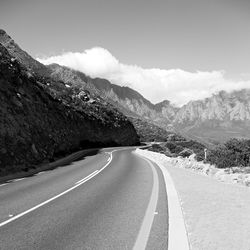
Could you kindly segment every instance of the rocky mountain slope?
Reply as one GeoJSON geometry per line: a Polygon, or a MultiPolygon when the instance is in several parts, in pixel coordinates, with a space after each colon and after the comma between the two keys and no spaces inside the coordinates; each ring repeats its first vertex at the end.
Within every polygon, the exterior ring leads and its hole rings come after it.
{"type": "Polygon", "coordinates": [[[185,105],[177,112],[174,120],[173,121],[174,126],[185,135],[192,138],[202,140],[209,142],[213,142],[217,141],[221,142],[233,137],[240,138],[250,138],[250,89],[243,89],[245,90],[236,91],[229,93],[222,91],[217,94],[214,94],[212,97],[197,101],[192,101],[185,105]]]}
{"type": "Polygon", "coordinates": [[[154,105],[137,92],[130,88],[126,87],[122,87],[111,83],[107,80],[98,78],[93,79],[80,72],[56,64],[52,64],[47,66],[52,71],[51,76],[54,80],[65,82],[69,87],[82,86],[94,95],[99,96],[114,106],[121,112],[127,116],[134,126],[139,136],[141,141],[166,141],[169,134],[173,134],[173,131],[166,130],[167,125],[171,121],[162,115],[168,112],[172,117],[175,109],[170,103],[166,101],[157,105],[154,105]]]}
{"type": "Polygon", "coordinates": [[[178,134],[171,131],[168,131],[154,124],[142,119],[133,117],[129,117],[130,122],[131,121],[135,128],[142,142],[150,142],[157,141],[155,142],[174,141],[182,141],[186,139],[182,137],[182,136],[178,134]]]}
{"type": "Polygon", "coordinates": [[[26,52],[19,47],[15,42],[5,31],[0,29],[0,43],[7,49],[10,54],[11,55],[15,58],[23,65],[32,73],[36,73],[35,72],[45,76],[50,75],[51,73],[48,67],[47,67],[39,62],[33,58],[26,52]]]}
{"type": "MultiPolygon", "coordinates": [[[[129,88],[117,86],[104,79],[93,79],[78,71],[73,70],[69,68],[54,64],[46,66],[38,62],[21,49],[6,32],[0,30],[0,40],[8,50],[10,54],[29,70],[40,82],[45,82],[51,95],[52,95],[56,98],[60,98],[65,103],[68,98],[67,96],[70,92],[70,96],[77,89],[81,89],[88,92],[91,96],[91,99],[97,101],[108,104],[109,103],[115,107],[121,112],[127,116],[129,116],[132,123],[136,120],[132,119],[137,117],[136,123],[132,124],[138,129],[137,131],[141,136],[141,140],[164,140],[170,133],[164,129],[162,129],[155,125],[153,125],[151,120],[147,119],[143,116],[145,113],[138,103],[142,103],[146,108],[145,108],[150,117],[155,116],[156,118],[160,115],[154,115],[154,105],[147,100],[137,92],[129,88]],[[136,105],[127,105],[127,102],[132,103],[136,105]],[[159,135],[156,136],[157,131],[161,131],[159,135]],[[137,105],[138,110],[134,109],[137,105]],[[141,110],[141,112],[137,111],[141,110]]],[[[163,126],[165,126],[164,122],[163,126]]]]}
{"type": "Polygon", "coordinates": [[[0,43],[0,175],[4,175],[22,170],[26,170],[34,165],[52,160],[56,157],[65,155],[75,150],[92,146],[123,145],[134,145],[139,143],[138,136],[131,122],[111,105],[100,98],[98,99],[87,91],[80,88],[70,88],[63,82],[57,82],[49,78],[43,79],[38,77],[18,58],[10,54],[8,50],[0,43]]]}
{"type": "Polygon", "coordinates": [[[71,85],[77,85],[81,84],[90,91],[95,93],[103,97],[104,99],[113,104],[120,110],[127,115],[135,117],[139,117],[150,121],[164,127],[172,121],[174,114],[177,109],[173,106],[167,101],[165,101],[156,105],[153,104],[136,91],[128,87],[124,87],[113,84],[108,81],[109,80],[98,78],[91,78],[87,76],[81,72],[70,69],[56,64],[48,65],[48,67],[52,72],[51,75],[54,79],[59,80],[66,82],[71,85]]]}
{"type": "MultiPolygon", "coordinates": [[[[137,92],[127,87],[122,87],[111,83],[104,79],[97,78],[93,79],[81,73],[68,68],[57,65],[50,65],[49,67],[52,72],[52,76],[58,80],[62,80],[74,85],[82,84],[91,91],[98,94],[118,108],[123,113],[133,118],[141,119],[143,123],[152,123],[168,131],[173,131],[178,132],[191,139],[197,140],[207,144],[213,144],[219,142],[223,142],[232,137],[249,137],[250,108],[249,110],[250,100],[249,90],[236,91],[232,93],[221,92],[203,100],[196,101],[192,101],[180,108],[174,106],[167,100],[154,105],[137,92]]],[[[154,134],[155,130],[151,132],[154,134]]],[[[137,124],[133,124],[137,127],[137,124]]]]}
{"type": "MultiPolygon", "coordinates": [[[[53,78],[55,82],[60,82],[69,88],[83,88],[89,91],[96,99],[101,98],[114,106],[122,113],[132,118],[131,120],[137,128],[141,127],[145,124],[153,124],[164,129],[168,135],[169,131],[181,133],[183,136],[200,141],[204,143],[213,144],[219,142],[223,142],[232,137],[238,137],[250,138],[249,128],[250,116],[249,106],[250,100],[249,90],[236,91],[232,93],[221,92],[203,100],[197,101],[192,101],[182,107],[176,107],[166,100],[157,104],[153,104],[136,91],[128,87],[124,87],[113,84],[107,80],[98,78],[91,78],[83,73],[72,69],[55,64],[46,66],[36,61],[25,52],[21,50],[9,36],[0,30],[0,42],[4,43],[7,47],[10,53],[14,56],[35,74],[44,80],[47,78],[53,78]],[[137,125],[141,120],[141,126],[137,125]]],[[[153,135],[157,129],[151,131],[153,135]]],[[[148,128],[153,126],[149,125],[148,128]]]]}

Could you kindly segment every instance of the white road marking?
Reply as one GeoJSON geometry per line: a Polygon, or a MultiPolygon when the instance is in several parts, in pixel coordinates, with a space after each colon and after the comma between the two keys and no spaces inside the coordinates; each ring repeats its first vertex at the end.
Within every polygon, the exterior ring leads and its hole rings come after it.
{"type": "Polygon", "coordinates": [[[4,186],[8,184],[10,183],[2,183],[4,184],[0,184],[0,188],[2,186],[4,186]]]}
{"type": "Polygon", "coordinates": [[[19,179],[14,179],[10,181],[12,182],[16,182],[20,181],[24,179],[27,179],[25,178],[17,178],[19,179]]]}
{"type": "Polygon", "coordinates": [[[40,171],[42,172],[38,172],[37,174],[34,175],[39,175],[45,173],[45,171],[40,171]]]}
{"type": "Polygon", "coordinates": [[[151,162],[145,158],[142,158],[146,161],[147,161],[151,168],[153,173],[153,186],[150,199],[140,230],[133,248],[133,250],[145,250],[150,233],[150,232],[153,222],[156,208],[158,200],[159,190],[159,181],[157,172],[155,168],[151,162]]]}
{"type": "MultiPolygon", "coordinates": [[[[182,210],[178,196],[178,194],[176,190],[172,179],[166,168],[162,165],[156,162],[155,162],[157,165],[161,170],[162,171],[166,187],[168,203],[169,225],[168,249],[169,250],[174,250],[178,249],[185,250],[189,250],[190,248],[186,229],[182,210]]],[[[144,157],[139,154],[139,155],[145,159],[144,157]]]]}
{"type": "Polygon", "coordinates": [[[169,233],[168,246],[168,250],[173,250],[177,249],[188,250],[190,249],[184,219],[182,210],[178,196],[178,194],[176,190],[172,179],[170,175],[165,167],[158,164],[157,164],[160,168],[163,174],[166,186],[168,200],[169,220],[169,233]]]}
{"type": "Polygon", "coordinates": [[[100,173],[102,171],[109,165],[112,160],[112,153],[119,150],[114,150],[110,152],[109,151],[110,157],[109,163],[108,161],[96,174],[85,180],[68,189],[61,193],[39,204],[21,213],[16,215],[5,221],[0,223],[0,227],[4,226],[4,225],[8,224],[13,221],[14,221],[23,216],[43,206],[60,197],[66,194],[75,189],[86,182],[91,179],[96,175],[100,173]]]}
{"type": "Polygon", "coordinates": [[[84,178],[80,180],[75,183],[76,184],[80,183],[86,180],[87,179],[92,178],[92,176],[96,174],[96,173],[100,171],[97,170],[91,173],[91,174],[84,178]]]}

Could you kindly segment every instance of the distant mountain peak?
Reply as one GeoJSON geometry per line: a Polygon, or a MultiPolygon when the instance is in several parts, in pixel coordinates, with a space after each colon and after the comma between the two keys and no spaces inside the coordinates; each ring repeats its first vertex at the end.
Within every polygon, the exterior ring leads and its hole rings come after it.
{"type": "Polygon", "coordinates": [[[158,112],[162,112],[162,110],[168,108],[172,106],[169,100],[164,100],[160,102],[155,104],[154,107],[154,109],[158,112]]]}
{"type": "Polygon", "coordinates": [[[155,106],[167,106],[171,104],[172,103],[168,100],[164,100],[160,102],[155,104],[155,106]]]}

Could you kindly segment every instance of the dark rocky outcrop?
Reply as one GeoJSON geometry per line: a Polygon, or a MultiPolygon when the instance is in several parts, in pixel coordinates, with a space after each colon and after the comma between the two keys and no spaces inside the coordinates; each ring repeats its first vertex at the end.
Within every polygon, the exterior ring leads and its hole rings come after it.
{"type": "Polygon", "coordinates": [[[133,145],[138,144],[138,137],[133,126],[127,118],[119,112],[111,105],[101,99],[93,99],[88,92],[78,88],[69,88],[62,82],[56,82],[47,78],[46,80],[38,78],[35,74],[15,57],[12,56],[4,46],[0,44],[0,175],[4,175],[29,168],[33,165],[52,160],[56,157],[68,154],[77,149],[95,146],[133,145]]]}

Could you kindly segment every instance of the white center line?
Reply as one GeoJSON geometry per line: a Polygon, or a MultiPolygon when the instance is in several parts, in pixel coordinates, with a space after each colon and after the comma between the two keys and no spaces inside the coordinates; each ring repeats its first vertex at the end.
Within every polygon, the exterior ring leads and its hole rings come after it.
{"type": "Polygon", "coordinates": [[[1,223],[0,222],[0,227],[4,226],[4,225],[8,224],[13,221],[14,221],[23,216],[43,206],[60,197],[66,194],[75,189],[79,186],[83,184],[94,177],[94,176],[98,174],[102,171],[109,165],[112,160],[112,153],[119,150],[114,150],[110,152],[109,151],[110,156],[110,160],[96,173],[90,177],[91,178],[86,179],[70,188],[59,194],[37,205],[21,213],[16,215],[5,221],[1,223]]]}
{"type": "Polygon", "coordinates": [[[87,179],[93,178],[91,177],[96,174],[96,173],[100,171],[98,170],[95,171],[89,175],[82,179],[76,182],[75,184],[78,184],[86,180],[87,179]]]}
{"type": "Polygon", "coordinates": [[[153,186],[150,199],[140,230],[133,248],[133,250],[145,250],[150,233],[150,232],[153,222],[155,214],[157,204],[158,200],[159,188],[159,181],[157,172],[155,168],[151,162],[145,158],[143,157],[144,160],[147,161],[151,168],[153,173],[153,186]]]}

